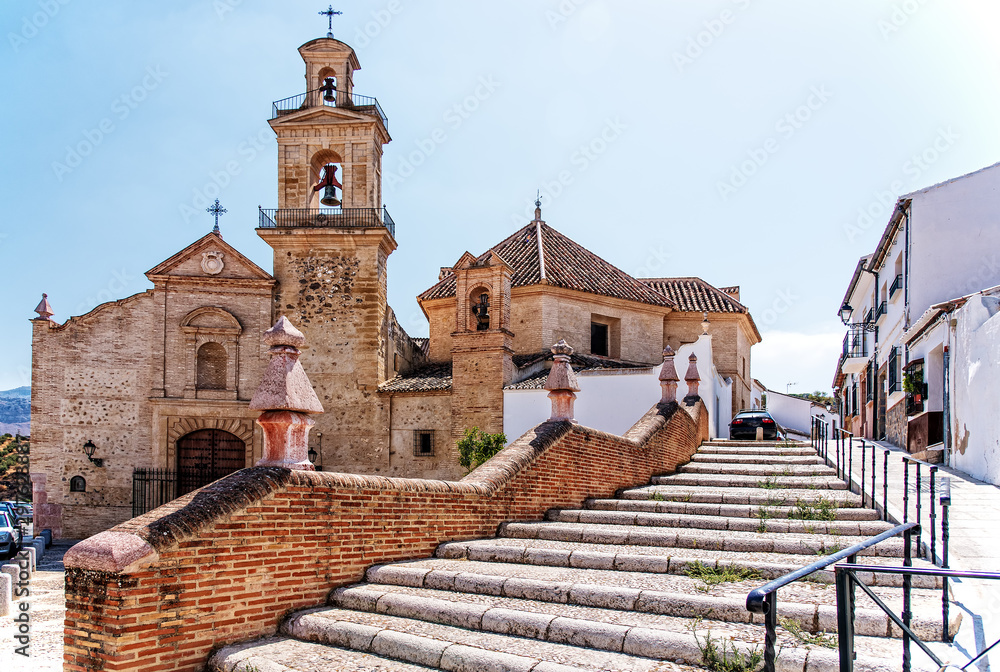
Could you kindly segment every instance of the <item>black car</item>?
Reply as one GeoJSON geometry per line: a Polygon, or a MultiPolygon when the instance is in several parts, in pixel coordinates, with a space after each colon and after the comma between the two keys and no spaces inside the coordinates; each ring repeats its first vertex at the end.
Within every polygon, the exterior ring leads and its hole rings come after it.
{"type": "Polygon", "coordinates": [[[742,411],[735,416],[730,424],[730,439],[756,439],[757,428],[763,428],[763,440],[776,440],[778,436],[778,426],[768,412],[760,410],[742,411]]]}

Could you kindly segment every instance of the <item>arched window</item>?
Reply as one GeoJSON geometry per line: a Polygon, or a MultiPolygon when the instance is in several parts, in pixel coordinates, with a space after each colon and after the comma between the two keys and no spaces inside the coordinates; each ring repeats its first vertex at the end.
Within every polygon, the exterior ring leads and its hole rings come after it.
{"type": "Polygon", "coordinates": [[[214,342],[204,343],[198,350],[197,357],[197,388],[202,389],[226,389],[228,357],[226,350],[221,344],[214,342]]]}
{"type": "Polygon", "coordinates": [[[490,297],[488,291],[482,288],[478,288],[471,293],[470,300],[471,311],[473,318],[473,325],[476,330],[489,330],[491,318],[490,311],[490,297]]]}
{"type": "Polygon", "coordinates": [[[70,479],[70,492],[86,492],[86,483],[85,479],[81,476],[75,476],[70,479]]]}

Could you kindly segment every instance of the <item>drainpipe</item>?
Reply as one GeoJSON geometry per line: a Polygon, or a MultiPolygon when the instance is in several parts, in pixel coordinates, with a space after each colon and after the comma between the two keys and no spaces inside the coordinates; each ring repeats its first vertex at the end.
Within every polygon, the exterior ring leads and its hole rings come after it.
{"type": "MultiPolygon", "coordinates": [[[[944,461],[945,465],[950,465],[951,461],[952,436],[951,427],[950,390],[950,345],[945,345],[943,351],[943,423],[945,432],[944,461]]],[[[949,321],[948,332],[950,342],[950,319],[949,321]]]]}

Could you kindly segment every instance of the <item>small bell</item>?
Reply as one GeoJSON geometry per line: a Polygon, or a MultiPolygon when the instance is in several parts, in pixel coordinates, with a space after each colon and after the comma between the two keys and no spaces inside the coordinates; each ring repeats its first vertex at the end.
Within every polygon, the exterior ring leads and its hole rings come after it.
{"type": "Polygon", "coordinates": [[[341,201],[337,198],[336,191],[336,187],[329,185],[324,187],[323,195],[320,201],[322,205],[329,207],[341,206],[341,201]]]}
{"type": "Polygon", "coordinates": [[[324,86],[320,88],[324,91],[324,101],[330,103],[336,102],[334,82],[333,78],[326,78],[324,86]]]}

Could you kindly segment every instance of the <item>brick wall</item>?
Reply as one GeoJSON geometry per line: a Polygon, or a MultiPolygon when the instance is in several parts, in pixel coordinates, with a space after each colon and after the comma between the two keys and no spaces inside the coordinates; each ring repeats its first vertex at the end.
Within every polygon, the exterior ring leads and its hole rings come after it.
{"type": "Polygon", "coordinates": [[[508,520],[538,520],[550,506],[578,506],[586,497],[609,497],[619,488],[646,483],[651,475],[669,472],[688,460],[707,433],[707,413],[699,400],[695,405],[654,407],[623,438],[568,423],[545,423],[534,428],[463,480],[451,482],[256,468],[244,470],[75,546],[66,556],[65,670],[193,671],[202,669],[213,647],[275,633],[281,619],[292,611],[322,604],[332,588],[360,580],[371,564],[429,556],[441,542],[491,536],[499,523],[508,520]]]}

